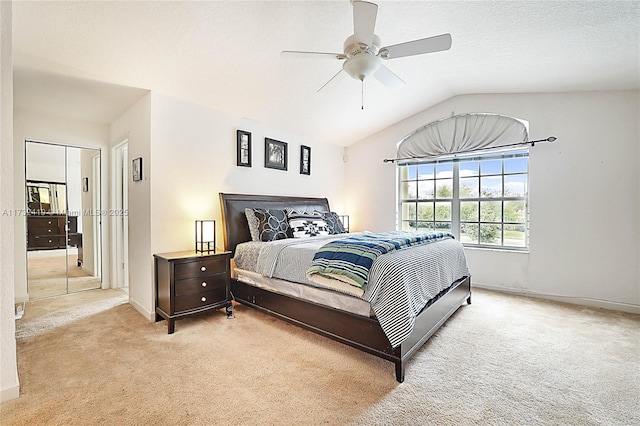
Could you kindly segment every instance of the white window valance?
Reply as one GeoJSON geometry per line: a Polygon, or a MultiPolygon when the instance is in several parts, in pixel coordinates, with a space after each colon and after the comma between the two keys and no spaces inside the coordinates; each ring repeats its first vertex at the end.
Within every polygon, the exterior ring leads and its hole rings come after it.
{"type": "Polygon", "coordinates": [[[458,115],[439,120],[428,124],[418,129],[406,137],[399,143],[397,153],[399,159],[424,158],[435,157],[471,151],[498,148],[502,146],[528,142],[528,122],[511,117],[497,114],[481,113],[469,113],[471,114],[458,115]]]}

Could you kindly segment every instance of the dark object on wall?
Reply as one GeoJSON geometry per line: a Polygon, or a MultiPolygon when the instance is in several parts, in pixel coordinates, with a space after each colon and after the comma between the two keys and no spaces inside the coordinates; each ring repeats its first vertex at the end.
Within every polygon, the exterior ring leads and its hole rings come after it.
{"type": "Polygon", "coordinates": [[[142,159],[143,158],[139,157],[132,160],[132,172],[133,180],[134,182],[143,180],[143,166],[142,159]]]}
{"type": "Polygon", "coordinates": [[[266,138],[265,139],[265,167],[281,170],[288,170],[288,143],[266,138]]]}
{"type": "Polygon", "coordinates": [[[82,191],[84,192],[88,192],[89,190],[89,179],[88,177],[84,177],[82,183],[82,191]]]}
{"type": "Polygon", "coordinates": [[[300,153],[300,174],[306,175],[310,175],[311,169],[311,148],[307,146],[302,145],[300,153]]]}
{"type": "Polygon", "coordinates": [[[252,147],[251,134],[252,133],[240,130],[237,130],[237,166],[251,167],[252,163],[252,147]]]}

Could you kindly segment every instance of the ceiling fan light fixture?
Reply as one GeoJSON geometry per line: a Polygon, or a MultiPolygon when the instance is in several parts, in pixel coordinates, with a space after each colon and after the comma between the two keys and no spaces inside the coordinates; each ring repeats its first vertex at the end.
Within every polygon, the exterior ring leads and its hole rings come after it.
{"type": "Polygon", "coordinates": [[[380,66],[381,61],[379,57],[366,53],[363,53],[347,59],[343,64],[343,69],[353,78],[357,80],[364,81],[364,79],[370,77],[377,71],[380,66]]]}

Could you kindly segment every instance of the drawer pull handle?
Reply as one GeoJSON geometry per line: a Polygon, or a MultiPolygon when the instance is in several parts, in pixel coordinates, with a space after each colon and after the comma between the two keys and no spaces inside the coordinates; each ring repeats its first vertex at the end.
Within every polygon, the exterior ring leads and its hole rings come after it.
{"type": "Polygon", "coordinates": [[[49,229],[48,232],[51,233],[51,229],[49,229]]]}
{"type": "Polygon", "coordinates": [[[50,243],[53,241],[51,240],[47,241],[50,243]]]}
{"type": "Polygon", "coordinates": [[[204,266],[203,266],[199,269],[203,272],[206,271],[206,267],[204,266]]]}
{"type": "Polygon", "coordinates": [[[202,282],[201,286],[202,284],[202,287],[206,287],[207,285],[207,283],[206,282],[202,282]]]}
{"type": "Polygon", "coordinates": [[[207,298],[206,300],[206,297],[202,297],[201,300],[202,302],[206,302],[207,298]]]}
{"type": "Polygon", "coordinates": [[[48,221],[48,224],[52,224],[52,222],[50,221],[48,221]]]}

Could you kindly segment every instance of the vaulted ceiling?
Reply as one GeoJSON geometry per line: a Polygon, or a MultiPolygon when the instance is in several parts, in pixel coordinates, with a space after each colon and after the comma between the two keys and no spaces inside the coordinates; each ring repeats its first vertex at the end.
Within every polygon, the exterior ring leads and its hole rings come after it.
{"type": "Polygon", "coordinates": [[[388,89],[375,80],[357,81],[346,77],[317,92],[342,66],[338,60],[308,59],[284,59],[280,55],[281,50],[302,50],[341,53],[345,39],[353,33],[352,5],[348,0],[330,1],[89,2],[13,2],[14,96],[16,107],[107,124],[150,89],[330,143],[346,146],[455,95],[475,93],[508,93],[630,89],[640,88],[640,1],[379,1],[375,31],[384,46],[450,32],[454,43],[449,51],[391,60],[384,63],[408,84],[400,89],[388,89]]]}

